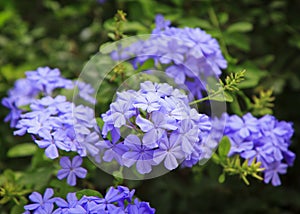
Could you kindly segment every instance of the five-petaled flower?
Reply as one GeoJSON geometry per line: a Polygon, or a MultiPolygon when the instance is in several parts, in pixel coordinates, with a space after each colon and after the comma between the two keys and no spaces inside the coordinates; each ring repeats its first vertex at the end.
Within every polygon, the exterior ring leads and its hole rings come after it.
{"type": "Polygon", "coordinates": [[[58,171],[57,176],[60,180],[67,177],[67,183],[72,186],[75,186],[76,184],[76,177],[83,178],[85,178],[87,173],[87,170],[82,167],[80,167],[82,163],[82,158],[79,156],[75,156],[71,161],[69,157],[62,157],[60,160],[60,164],[62,168],[58,171]]]}
{"type": "Polygon", "coordinates": [[[54,193],[53,189],[49,188],[47,188],[44,194],[44,196],[37,192],[33,192],[29,197],[29,199],[33,202],[34,202],[33,204],[25,205],[24,208],[27,211],[35,211],[33,212],[39,214],[46,213],[51,213],[54,207],[54,205],[53,204],[56,199],[52,197],[54,193]]]}

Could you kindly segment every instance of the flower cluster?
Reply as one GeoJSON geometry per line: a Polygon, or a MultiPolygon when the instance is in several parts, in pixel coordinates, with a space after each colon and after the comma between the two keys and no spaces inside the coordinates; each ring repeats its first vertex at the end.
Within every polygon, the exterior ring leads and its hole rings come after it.
{"type": "MultiPolygon", "coordinates": [[[[59,149],[66,151],[76,151],[82,156],[86,156],[86,150],[91,148],[86,148],[82,147],[80,142],[86,140],[86,138],[90,139],[92,134],[91,130],[96,124],[93,111],[91,108],[81,105],[76,106],[64,96],[60,95],[55,96],[54,91],[58,89],[73,89],[78,86],[79,91],[78,96],[91,103],[95,103],[95,99],[92,96],[94,92],[93,88],[89,85],[82,82],[68,80],[61,77],[59,69],[51,69],[48,67],[43,67],[33,71],[26,72],[26,78],[16,81],[15,86],[8,94],[9,96],[2,100],[3,105],[10,109],[10,114],[6,117],[6,121],[11,121],[11,126],[17,129],[13,134],[22,136],[27,133],[31,134],[35,142],[40,148],[44,148],[46,156],[52,159],[59,157],[59,149]]],[[[90,144],[84,144],[88,146],[90,144]]]]}
{"type": "Polygon", "coordinates": [[[281,184],[278,174],[285,174],[287,167],[293,165],[295,154],[288,149],[290,145],[293,132],[292,124],[284,121],[278,121],[274,116],[266,115],[260,119],[254,118],[250,113],[246,113],[242,118],[236,115],[230,116],[227,115],[227,122],[224,134],[228,136],[231,142],[231,148],[229,155],[237,154],[244,158],[249,160],[250,164],[255,159],[262,164],[261,168],[265,168],[264,173],[264,179],[265,183],[269,183],[271,180],[274,187],[281,184]]]}
{"type": "Polygon", "coordinates": [[[74,87],[72,81],[66,79],[61,77],[59,69],[51,69],[48,67],[42,67],[34,71],[30,71],[26,72],[26,78],[17,80],[15,84],[13,89],[9,90],[8,96],[2,100],[2,104],[6,107],[10,109],[10,113],[8,115],[5,119],[6,122],[10,121],[10,124],[12,128],[16,126],[19,119],[23,111],[21,108],[30,104],[31,104],[40,93],[44,94],[45,96],[50,95],[55,89],[60,88],[64,88],[71,89],[74,87]]]}
{"type": "Polygon", "coordinates": [[[49,188],[45,190],[44,196],[37,192],[33,192],[28,198],[34,203],[24,206],[25,211],[24,214],[28,214],[32,212],[37,214],[44,213],[62,214],[69,213],[76,213],[105,214],[115,213],[122,214],[137,214],[142,213],[147,214],[151,214],[155,213],[155,209],[150,207],[149,202],[140,202],[137,198],[133,198],[135,190],[130,191],[127,187],[123,186],[119,186],[115,188],[111,186],[104,197],[90,196],[84,196],[79,199],[77,198],[76,193],[68,193],[66,200],[58,197],[53,197],[54,193],[53,189],[49,188]]]}
{"type": "Polygon", "coordinates": [[[203,114],[199,114],[195,109],[190,108],[187,96],[178,90],[167,84],[158,84],[147,81],[140,84],[140,90],[136,91],[130,90],[118,93],[115,101],[110,105],[110,109],[101,116],[104,122],[102,129],[102,133],[104,140],[96,145],[104,150],[103,160],[110,162],[113,158],[122,166],[130,167],[136,164],[136,168],[139,173],[144,174],[151,172],[153,166],[161,164],[163,161],[165,167],[169,170],[176,168],[182,160],[184,166],[192,166],[202,159],[206,154],[202,146],[205,142],[211,128],[211,123],[209,117],[203,114]]]}
{"type": "Polygon", "coordinates": [[[174,79],[177,84],[185,84],[191,92],[191,96],[198,98],[202,97],[201,91],[205,89],[207,77],[219,77],[221,73],[220,69],[224,69],[227,67],[227,63],[222,54],[218,42],[204,31],[199,28],[180,28],[170,27],[170,21],[166,21],[162,15],[156,15],[156,27],[153,31],[149,39],[137,42],[128,47],[112,52],[112,59],[117,60],[128,59],[134,57],[132,62],[135,67],[142,64],[149,59],[153,59],[156,64],[164,65],[165,71],[168,76],[174,79]]]}

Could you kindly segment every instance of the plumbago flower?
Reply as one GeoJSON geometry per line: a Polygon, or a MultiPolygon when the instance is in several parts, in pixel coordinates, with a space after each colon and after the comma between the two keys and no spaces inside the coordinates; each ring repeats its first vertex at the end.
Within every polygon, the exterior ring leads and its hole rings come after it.
{"type": "Polygon", "coordinates": [[[163,65],[168,76],[174,79],[177,84],[185,84],[191,92],[190,99],[203,97],[201,91],[205,90],[207,78],[211,77],[218,78],[221,74],[221,69],[225,69],[227,67],[227,63],[222,55],[218,41],[199,28],[183,28],[170,27],[171,22],[167,20],[166,21],[162,15],[157,15],[155,20],[156,26],[148,40],[135,42],[128,47],[112,52],[111,57],[115,60],[128,60],[129,58],[133,58],[132,63],[136,68],[141,65],[149,59],[153,59],[156,65],[163,65]]]}
{"type": "Polygon", "coordinates": [[[11,126],[17,129],[13,134],[21,136],[27,133],[31,134],[36,144],[41,148],[45,149],[46,156],[52,159],[59,157],[59,150],[67,151],[74,151],[82,156],[86,156],[87,151],[92,151],[97,152],[97,148],[93,146],[98,139],[92,131],[96,125],[93,109],[82,105],[75,106],[72,102],[68,101],[66,97],[62,95],[55,96],[53,92],[62,89],[73,89],[77,87],[79,90],[78,96],[89,103],[94,104],[95,100],[93,97],[94,93],[94,89],[88,84],[82,82],[69,80],[62,77],[58,69],[52,69],[48,67],[42,67],[34,71],[30,71],[26,72],[26,78],[16,81],[14,88],[9,91],[8,96],[2,100],[2,104],[11,110],[5,121],[11,121],[11,126]],[[87,142],[83,148],[82,141],[87,142]]]}
{"type": "Polygon", "coordinates": [[[68,193],[66,199],[68,200],[58,197],[51,198],[54,193],[53,189],[49,188],[46,190],[43,198],[39,192],[33,192],[28,198],[35,203],[24,206],[25,214],[34,213],[40,214],[45,213],[61,214],[74,213],[106,214],[110,213],[127,214],[137,214],[141,213],[146,214],[155,214],[155,209],[150,207],[149,203],[147,202],[140,201],[136,198],[134,198],[134,194],[135,190],[130,190],[124,186],[119,186],[115,187],[109,187],[104,197],[90,196],[85,196],[85,195],[80,198],[77,197],[75,192],[73,193],[68,193]]]}
{"type": "Polygon", "coordinates": [[[51,213],[53,210],[54,206],[55,198],[52,198],[54,194],[54,193],[53,189],[49,188],[47,188],[43,197],[41,194],[37,192],[33,192],[29,197],[29,199],[34,203],[27,205],[26,206],[25,204],[24,209],[28,211],[32,211],[35,213],[51,213]]]}
{"type": "Polygon", "coordinates": [[[97,146],[102,149],[104,161],[112,161],[113,158],[122,166],[130,167],[135,164],[138,172],[142,174],[151,173],[152,167],[162,163],[168,170],[173,170],[182,162],[182,166],[192,166],[207,155],[204,149],[204,146],[211,128],[210,119],[205,114],[200,114],[189,106],[188,97],[178,90],[167,84],[160,84],[147,81],[140,84],[140,90],[136,91],[130,90],[118,93],[115,101],[110,105],[110,109],[105,113],[101,115],[104,124],[101,130],[104,140],[99,142],[97,146]]]}
{"type": "Polygon", "coordinates": [[[75,156],[71,162],[69,157],[62,157],[60,160],[60,164],[62,168],[58,171],[57,176],[60,180],[67,177],[67,183],[71,186],[75,186],[76,184],[76,177],[82,178],[86,178],[85,177],[87,173],[87,170],[82,167],[81,166],[82,162],[82,158],[79,156],[75,156]]]}
{"type": "Polygon", "coordinates": [[[269,183],[271,181],[274,186],[279,186],[281,182],[278,174],[285,174],[288,166],[292,166],[295,158],[295,154],[289,150],[289,148],[294,130],[293,131],[292,123],[283,121],[278,121],[273,115],[266,115],[259,119],[254,117],[250,113],[246,113],[242,118],[236,115],[230,116],[226,115],[228,121],[226,125],[224,134],[228,136],[231,142],[231,149],[228,156],[231,156],[237,154],[244,158],[249,160],[250,164],[255,159],[263,164],[260,167],[265,168],[264,172],[264,179],[265,183],[269,183]]]}

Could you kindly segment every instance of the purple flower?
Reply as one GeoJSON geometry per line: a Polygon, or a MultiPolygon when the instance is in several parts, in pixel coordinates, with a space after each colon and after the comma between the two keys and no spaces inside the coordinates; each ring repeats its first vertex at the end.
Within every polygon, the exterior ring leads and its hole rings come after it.
{"type": "Polygon", "coordinates": [[[8,95],[8,97],[3,98],[2,101],[2,105],[9,109],[10,109],[10,113],[6,116],[5,121],[6,122],[11,121],[10,125],[11,127],[15,127],[17,123],[20,118],[21,114],[25,110],[20,109],[21,106],[25,106],[31,103],[39,92],[30,82],[29,80],[25,79],[20,79],[15,82],[14,87],[14,88],[9,90],[8,95]]]}
{"type": "Polygon", "coordinates": [[[55,141],[52,137],[48,139],[36,140],[35,139],[35,143],[41,148],[46,148],[45,151],[46,156],[51,159],[55,159],[55,158],[59,157],[59,154],[58,150],[57,145],[64,145],[62,141],[55,141]]]}
{"type": "Polygon", "coordinates": [[[127,167],[131,167],[132,165],[136,163],[136,168],[139,173],[144,174],[149,173],[152,169],[151,165],[153,164],[153,151],[152,149],[147,147],[141,143],[140,139],[135,135],[130,134],[132,135],[127,136],[124,142],[124,145],[128,146],[129,150],[122,155],[124,165],[127,167]]]}
{"type": "Polygon", "coordinates": [[[183,63],[184,59],[184,53],[185,53],[187,48],[182,44],[181,40],[179,40],[174,38],[168,41],[167,40],[167,44],[162,55],[159,60],[160,60],[160,62],[164,64],[168,64],[172,62],[172,60],[175,64],[179,64],[183,63]]]}
{"type": "Polygon", "coordinates": [[[152,96],[153,96],[152,93],[155,93],[157,96],[162,97],[169,96],[173,93],[174,89],[169,84],[163,83],[161,84],[153,83],[150,81],[146,81],[140,84],[140,86],[141,90],[140,90],[142,94],[146,94],[152,96]]]}
{"type": "Polygon", "coordinates": [[[140,128],[143,132],[146,132],[143,138],[143,144],[149,147],[156,147],[158,144],[158,142],[161,138],[166,132],[167,129],[171,130],[175,130],[178,128],[177,127],[173,121],[167,121],[162,112],[153,112],[151,119],[152,121],[142,118],[139,114],[136,119],[136,123],[140,128]]]}
{"type": "Polygon", "coordinates": [[[231,149],[228,155],[230,156],[236,154],[240,155],[243,159],[248,159],[250,164],[255,159],[257,161],[262,163],[261,167],[266,169],[264,172],[265,182],[269,183],[271,179],[274,186],[280,185],[279,174],[285,174],[287,166],[292,166],[295,158],[295,154],[289,150],[290,140],[293,134],[292,124],[284,121],[278,121],[274,116],[266,115],[259,119],[254,118],[249,112],[241,118],[237,115],[227,116],[229,121],[226,125],[225,129],[225,133],[229,138],[231,142],[231,149]]]}
{"type": "Polygon", "coordinates": [[[190,120],[183,120],[181,123],[181,127],[179,128],[177,132],[175,132],[176,137],[177,141],[178,141],[181,143],[182,149],[185,153],[190,154],[193,152],[194,148],[194,144],[199,141],[198,134],[199,136],[199,131],[198,127],[193,124],[190,120]]]}
{"type": "Polygon", "coordinates": [[[89,84],[83,82],[77,81],[74,83],[78,88],[78,96],[85,100],[86,101],[92,104],[96,104],[95,93],[95,89],[89,84]]]}
{"type": "MultiPolygon", "coordinates": [[[[132,64],[137,69],[137,65],[141,65],[149,59],[153,59],[155,63],[154,69],[161,66],[166,67],[166,74],[170,77],[174,79],[177,84],[185,84],[189,89],[193,96],[201,99],[204,87],[199,87],[199,85],[206,85],[207,79],[209,77],[214,77],[216,78],[221,75],[221,69],[225,69],[227,67],[227,63],[222,54],[218,42],[204,31],[198,28],[180,28],[170,27],[170,21],[164,19],[163,15],[157,15],[155,19],[156,26],[151,35],[147,40],[134,43],[130,46],[122,49],[125,51],[119,50],[120,53],[127,52],[121,58],[126,60],[132,58],[132,64]]],[[[116,60],[113,51],[112,58],[116,60]]]]}
{"type": "Polygon", "coordinates": [[[173,66],[169,66],[166,70],[166,74],[170,77],[174,79],[175,83],[180,84],[184,84],[186,79],[186,76],[184,71],[187,69],[184,65],[171,65],[173,66]]]}
{"type": "Polygon", "coordinates": [[[128,152],[128,147],[127,147],[122,143],[117,144],[116,142],[110,142],[112,141],[104,140],[106,141],[101,141],[97,143],[97,146],[101,148],[105,151],[103,156],[103,160],[107,162],[111,162],[114,158],[120,165],[123,165],[122,156],[127,150],[128,152]]]}
{"type": "Polygon", "coordinates": [[[135,199],[134,202],[134,204],[129,204],[127,210],[128,214],[153,214],[155,213],[155,209],[150,207],[150,206],[148,202],[141,202],[137,200],[139,199],[135,199]]]}
{"type": "Polygon", "coordinates": [[[237,133],[240,137],[245,138],[249,137],[251,134],[255,134],[259,132],[258,122],[256,118],[255,118],[249,113],[248,113],[241,118],[235,115],[234,115],[230,117],[228,122],[228,126],[230,129],[231,130],[237,133]]]}
{"type": "Polygon", "coordinates": [[[231,156],[234,154],[241,154],[243,151],[252,150],[253,146],[253,142],[251,141],[246,141],[238,135],[234,135],[230,137],[231,146],[230,151],[228,155],[231,156]]]}
{"type": "Polygon", "coordinates": [[[55,203],[58,207],[53,213],[54,214],[66,214],[70,212],[70,209],[75,210],[78,212],[76,213],[81,213],[78,211],[82,211],[81,208],[82,208],[79,204],[79,202],[76,196],[76,193],[68,193],[67,196],[67,201],[61,198],[56,198],[55,203]]]}
{"type": "Polygon", "coordinates": [[[112,203],[117,202],[122,199],[123,199],[123,195],[122,193],[121,195],[119,190],[112,187],[110,187],[107,192],[104,198],[99,200],[99,208],[105,210],[112,211],[116,209],[116,206],[112,203]]]}
{"type": "Polygon", "coordinates": [[[120,100],[119,102],[113,103],[110,106],[111,110],[111,114],[108,116],[107,120],[109,120],[111,121],[109,122],[114,124],[114,127],[119,128],[124,125],[126,124],[127,119],[128,119],[137,113],[136,112],[132,107],[131,109],[131,103],[130,103],[120,100]]]}
{"type": "Polygon", "coordinates": [[[113,214],[122,214],[129,213],[133,214],[142,213],[147,213],[151,214],[155,213],[155,209],[151,208],[148,202],[139,201],[136,197],[133,202],[133,198],[135,190],[130,190],[124,186],[119,186],[115,187],[109,187],[106,194],[105,194],[104,198],[96,196],[83,196],[80,200],[76,197],[76,193],[67,193],[67,200],[58,197],[50,199],[53,195],[53,190],[49,188],[45,191],[43,198],[38,192],[33,192],[29,197],[31,201],[36,203],[24,206],[26,213],[32,213],[29,211],[33,211],[33,213],[44,214],[52,213],[55,214],[75,214],[82,213],[113,214]],[[57,205],[57,209],[53,211],[54,203],[57,205]]]}
{"type": "Polygon", "coordinates": [[[135,101],[134,107],[139,108],[150,113],[154,111],[156,111],[160,109],[159,99],[160,99],[157,95],[153,93],[149,93],[148,96],[140,96],[136,98],[136,103],[135,101]]]}
{"type": "Polygon", "coordinates": [[[49,188],[47,188],[43,197],[40,193],[36,192],[33,192],[29,197],[29,199],[33,202],[34,202],[33,204],[25,205],[24,208],[25,210],[30,211],[34,211],[34,213],[39,213],[43,214],[52,213],[54,207],[53,203],[54,203],[56,199],[52,197],[54,193],[53,189],[49,188]]]}
{"type": "Polygon", "coordinates": [[[163,16],[164,15],[159,14],[157,16],[156,14],[155,21],[155,28],[152,32],[152,34],[156,34],[163,30],[164,30],[170,26],[171,22],[169,20],[165,20],[163,16]]]}
{"type": "Polygon", "coordinates": [[[59,88],[65,88],[69,89],[73,88],[73,84],[71,80],[68,80],[61,77],[60,72],[57,68],[53,69],[52,69],[48,67],[41,67],[34,71],[27,71],[26,74],[27,79],[31,82],[31,84],[39,90],[43,92],[47,95],[50,95],[53,91],[54,89],[59,88]]]}
{"type": "Polygon", "coordinates": [[[12,127],[12,128],[16,126],[20,117],[22,112],[19,108],[15,106],[14,101],[10,98],[3,98],[2,101],[2,105],[9,109],[10,109],[10,113],[5,117],[4,121],[6,122],[11,121],[10,123],[10,127],[12,127]]]}
{"type": "Polygon", "coordinates": [[[86,178],[85,177],[87,173],[87,170],[81,167],[80,167],[82,163],[82,158],[79,156],[75,156],[71,162],[69,157],[62,157],[60,160],[60,164],[62,168],[63,169],[59,170],[57,176],[60,180],[67,177],[67,183],[71,186],[75,186],[76,184],[76,177],[82,178],[86,178]]]}
{"type": "Polygon", "coordinates": [[[177,141],[177,137],[175,134],[171,134],[170,138],[169,140],[166,136],[162,138],[161,142],[160,140],[160,145],[158,150],[155,150],[153,156],[154,156],[153,161],[157,164],[161,163],[164,159],[164,163],[165,167],[169,170],[172,170],[178,167],[179,162],[185,157],[185,153],[182,150],[181,145],[179,141],[177,141]]]}
{"type": "Polygon", "coordinates": [[[117,93],[116,101],[110,105],[110,109],[105,113],[101,115],[104,122],[101,132],[104,140],[97,144],[104,161],[109,162],[115,159],[122,166],[130,167],[135,164],[137,171],[143,174],[151,172],[153,165],[157,165],[163,161],[166,169],[170,170],[176,168],[184,158],[190,158],[191,152],[193,161],[191,166],[199,161],[201,157],[210,157],[212,152],[206,153],[208,146],[204,145],[206,137],[211,129],[211,123],[207,115],[200,114],[194,109],[190,108],[187,96],[180,91],[165,83],[160,84],[147,81],[140,84],[140,91],[126,91],[117,93]],[[169,142],[170,136],[175,142],[169,142]],[[115,121],[111,120],[115,114],[115,121]],[[152,156],[156,151],[156,157],[152,156]],[[166,136],[167,140],[163,139],[166,136]]]}
{"type": "Polygon", "coordinates": [[[281,185],[281,182],[278,174],[285,174],[287,170],[288,165],[280,162],[272,162],[267,168],[264,172],[264,181],[265,183],[269,183],[271,180],[273,186],[277,186],[281,185]]]}

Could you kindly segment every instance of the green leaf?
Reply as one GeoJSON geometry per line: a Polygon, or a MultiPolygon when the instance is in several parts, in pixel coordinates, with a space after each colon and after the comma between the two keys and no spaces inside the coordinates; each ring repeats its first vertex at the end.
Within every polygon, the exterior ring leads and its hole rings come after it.
{"type": "Polygon", "coordinates": [[[215,152],[212,156],[212,160],[217,164],[221,163],[220,162],[220,158],[215,152]]]}
{"type": "Polygon", "coordinates": [[[81,190],[77,192],[76,193],[77,198],[80,199],[84,196],[96,196],[100,198],[103,198],[102,194],[95,190],[88,189],[84,189],[82,190],[81,190]]]}
{"type": "Polygon", "coordinates": [[[7,156],[11,158],[20,157],[30,156],[34,154],[37,150],[37,146],[35,144],[31,143],[24,143],[15,146],[9,149],[7,156]]]}
{"type": "Polygon", "coordinates": [[[125,32],[136,31],[140,33],[147,33],[149,31],[148,28],[143,25],[139,22],[125,22],[123,26],[123,31],[125,32]]]}
{"type": "Polygon", "coordinates": [[[5,10],[1,12],[0,15],[0,29],[3,25],[4,26],[5,23],[13,18],[14,14],[14,11],[10,10],[5,10]]]}
{"type": "Polygon", "coordinates": [[[194,28],[195,27],[199,27],[203,29],[212,29],[212,27],[210,23],[208,22],[210,21],[200,19],[195,17],[190,17],[183,19],[179,19],[178,22],[182,27],[190,27],[194,28]]]}
{"type": "Polygon", "coordinates": [[[231,94],[225,91],[224,94],[225,100],[228,102],[233,102],[234,98],[233,97],[231,94]]]}
{"type": "Polygon", "coordinates": [[[257,67],[256,65],[249,61],[246,61],[243,65],[239,66],[237,66],[237,69],[246,69],[247,71],[245,74],[244,81],[243,81],[239,84],[239,88],[241,89],[254,87],[257,86],[260,80],[267,75],[268,75],[268,72],[257,67]]]}
{"type": "Polygon", "coordinates": [[[96,121],[98,126],[102,129],[104,124],[104,120],[103,122],[102,118],[98,117],[97,116],[96,121]]]}
{"type": "Polygon", "coordinates": [[[10,212],[12,214],[19,213],[23,213],[24,211],[24,206],[27,204],[25,203],[21,203],[21,204],[13,206],[10,212]]]}
{"type": "Polygon", "coordinates": [[[33,187],[34,189],[38,189],[43,188],[47,185],[51,177],[54,172],[54,168],[50,166],[44,166],[46,167],[36,169],[33,171],[28,172],[24,173],[22,177],[19,180],[20,183],[24,185],[34,186],[33,187]]]}
{"type": "Polygon", "coordinates": [[[229,138],[225,136],[224,136],[221,141],[218,148],[218,153],[220,157],[220,158],[224,160],[227,156],[229,151],[230,151],[231,144],[229,138]]]}
{"type": "Polygon", "coordinates": [[[223,35],[226,42],[226,44],[233,46],[244,51],[249,51],[250,49],[250,41],[249,37],[248,37],[244,34],[235,32],[229,33],[230,32],[225,32],[223,35]]]}
{"type": "Polygon", "coordinates": [[[209,96],[209,100],[212,100],[221,102],[225,102],[226,100],[225,95],[221,93],[218,94],[214,96],[209,96]]]}
{"type": "Polygon", "coordinates": [[[227,32],[231,33],[234,32],[248,32],[252,30],[253,28],[253,27],[252,23],[246,22],[238,22],[236,23],[235,23],[231,25],[227,28],[227,32]]]}
{"type": "Polygon", "coordinates": [[[218,179],[219,183],[224,183],[225,181],[225,173],[222,173],[219,177],[218,179]]]}
{"type": "Polygon", "coordinates": [[[241,116],[243,115],[243,113],[241,109],[240,105],[238,101],[234,101],[236,102],[231,102],[230,105],[231,109],[233,113],[238,115],[241,116]]]}

